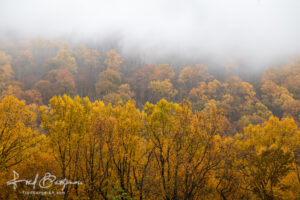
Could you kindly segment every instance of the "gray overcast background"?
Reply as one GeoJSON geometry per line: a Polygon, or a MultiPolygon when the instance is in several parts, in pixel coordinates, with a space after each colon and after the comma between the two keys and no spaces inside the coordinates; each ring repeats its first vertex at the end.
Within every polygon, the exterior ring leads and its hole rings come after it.
{"type": "Polygon", "coordinates": [[[294,56],[300,56],[300,0],[184,0],[98,0],[0,0],[0,33],[10,33],[14,32],[25,37],[40,37],[49,38],[66,37],[79,40],[94,41],[100,40],[112,34],[120,36],[120,41],[123,53],[152,52],[163,55],[174,52],[189,57],[209,57],[222,64],[235,60],[240,60],[248,62],[254,67],[268,65],[283,59],[287,60],[294,56]]]}

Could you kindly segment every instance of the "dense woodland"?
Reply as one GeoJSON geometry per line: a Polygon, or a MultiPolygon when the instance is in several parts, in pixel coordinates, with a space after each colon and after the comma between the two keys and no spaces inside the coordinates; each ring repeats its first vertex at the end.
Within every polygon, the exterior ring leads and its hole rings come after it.
{"type": "MultiPolygon", "coordinates": [[[[300,62],[296,59],[280,66],[270,67],[247,81],[237,75],[241,68],[236,64],[232,64],[216,71],[200,63],[191,65],[174,67],[166,63],[144,64],[138,56],[134,59],[123,57],[118,50],[105,47],[91,47],[71,44],[65,41],[41,39],[10,41],[1,38],[0,46],[0,199],[150,199],[176,200],[187,199],[261,199],[265,200],[282,199],[300,199],[300,88],[300,62]],[[20,183],[15,190],[5,183],[13,178],[12,170],[16,170],[22,179],[32,180],[38,172],[41,176],[50,171],[60,179],[77,180],[83,181],[83,185],[69,185],[65,187],[63,195],[24,195],[22,191],[33,191],[32,186],[20,183]]],[[[62,186],[54,186],[44,191],[60,191],[62,186]]]]}

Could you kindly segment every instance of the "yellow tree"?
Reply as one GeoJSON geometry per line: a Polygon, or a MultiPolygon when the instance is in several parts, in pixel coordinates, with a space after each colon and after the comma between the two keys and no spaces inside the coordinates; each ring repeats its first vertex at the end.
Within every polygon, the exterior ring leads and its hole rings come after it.
{"type": "Polygon", "coordinates": [[[103,101],[106,103],[111,103],[112,105],[116,105],[121,101],[125,103],[134,98],[134,94],[131,90],[129,84],[123,84],[121,85],[120,85],[117,92],[113,92],[108,94],[103,97],[103,101]]]}
{"type": "MultiPolygon", "coordinates": [[[[249,190],[258,197],[262,199],[273,199],[282,198],[289,193],[289,189],[298,181],[295,175],[293,179],[286,182],[281,181],[289,175],[295,173],[292,169],[295,164],[294,153],[297,148],[299,148],[299,135],[300,133],[297,126],[294,121],[294,120],[287,118],[280,121],[275,117],[270,117],[269,121],[265,122],[264,124],[255,126],[251,125],[244,129],[244,136],[238,135],[236,136],[237,140],[236,143],[238,150],[239,163],[237,168],[241,174],[243,181],[242,189],[249,190]]],[[[287,199],[299,198],[299,196],[291,196],[287,199]]]]}
{"type": "Polygon", "coordinates": [[[207,71],[208,68],[207,67],[203,65],[198,64],[193,66],[188,66],[183,69],[182,70],[179,75],[178,82],[180,83],[181,87],[181,93],[184,94],[189,93],[191,89],[196,87],[199,82],[204,82],[208,81],[212,78],[210,74],[207,71]]]}
{"type": "Polygon", "coordinates": [[[2,189],[0,197],[4,199],[8,199],[10,195],[14,195],[18,193],[18,191],[13,191],[11,186],[6,186],[5,180],[7,181],[8,177],[10,177],[12,173],[11,170],[12,168],[16,170],[20,168],[20,166],[24,165],[32,155],[33,151],[32,150],[37,143],[40,142],[41,138],[35,129],[35,114],[26,106],[24,101],[20,101],[15,98],[11,96],[8,96],[3,98],[0,102],[0,184],[2,189]]]}
{"type": "Polygon", "coordinates": [[[226,131],[226,118],[223,110],[217,109],[216,104],[211,104],[207,109],[202,112],[196,112],[192,119],[192,124],[191,134],[188,135],[187,140],[186,149],[185,147],[186,155],[186,161],[184,167],[184,190],[183,188],[184,195],[184,199],[189,199],[206,198],[204,197],[210,194],[205,191],[212,189],[210,182],[210,176],[212,176],[213,170],[220,166],[222,159],[222,149],[220,145],[222,137],[226,131]]]}
{"type": "Polygon", "coordinates": [[[82,109],[84,119],[81,123],[85,128],[79,142],[80,144],[76,150],[76,162],[78,173],[78,177],[85,183],[82,190],[78,190],[79,198],[99,199],[100,198],[107,199],[107,196],[110,190],[113,186],[111,186],[115,181],[112,174],[112,166],[107,144],[111,139],[112,133],[114,130],[114,120],[110,117],[111,111],[111,107],[106,107],[103,102],[98,101],[91,103],[88,98],[84,98],[81,103],[83,110],[82,109]]]}
{"type": "Polygon", "coordinates": [[[5,90],[6,90],[9,84],[12,80],[14,74],[12,69],[11,66],[11,56],[7,55],[5,52],[1,51],[0,52],[0,94],[5,90]]]}
{"type": "Polygon", "coordinates": [[[71,54],[70,50],[64,49],[60,49],[54,58],[49,58],[46,62],[47,68],[50,69],[66,69],[73,73],[76,73],[77,71],[77,65],[76,60],[71,54]]]}
{"type": "Polygon", "coordinates": [[[214,170],[214,176],[213,180],[216,192],[218,193],[223,200],[230,199],[243,199],[245,196],[244,192],[240,189],[240,185],[241,183],[240,179],[241,173],[240,175],[237,169],[238,151],[234,144],[235,140],[233,138],[229,137],[225,137],[220,143],[221,155],[220,153],[221,162],[219,166],[214,170]]]}
{"type": "Polygon", "coordinates": [[[163,81],[167,79],[171,80],[175,77],[175,73],[172,67],[167,64],[164,64],[160,65],[160,66],[156,68],[155,73],[153,75],[153,79],[159,81],[163,81]]]}
{"type": "Polygon", "coordinates": [[[82,144],[80,150],[82,158],[81,163],[81,177],[85,183],[85,191],[89,199],[97,199],[101,197],[104,199],[108,199],[107,196],[109,192],[113,186],[112,185],[115,181],[115,180],[112,174],[112,162],[108,148],[108,144],[111,139],[112,133],[114,130],[115,120],[111,117],[111,113],[112,107],[108,106],[106,107],[103,102],[98,101],[91,103],[85,99],[86,108],[90,114],[86,116],[89,124],[89,129],[84,136],[82,144]]]}
{"type": "MultiPolygon", "coordinates": [[[[79,150],[82,143],[82,139],[84,134],[88,132],[89,126],[88,115],[89,113],[87,108],[88,104],[84,103],[82,99],[78,97],[76,97],[73,99],[66,95],[62,97],[53,97],[49,102],[49,107],[45,106],[40,107],[40,111],[42,126],[47,133],[48,137],[49,145],[57,162],[59,165],[62,179],[74,180],[79,178],[79,167],[80,169],[79,161],[80,157],[79,150]]],[[[68,184],[64,189],[64,199],[67,199],[72,188],[68,184]]]]}
{"type": "MultiPolygon", "coordinates": [[[[284,113],[283,105],[287,102],[289,102],[289,104],[294,101],[294,99],[291,93],[285,88],[278,85],[272,81],[266,81],[262,84],[261,89],[262,95],[262,102],[271,109],[276,116],[282,117],[284,113]]],[[[291,104],[290,107],[288,108],[291,108],[291,104]]]]}
{"type": "Polygon", "coordinates": [[[90,199],[99,198],[107,199],[119,195],[124,195],[133,197],[138,195],[137,189],[141,191],[143,190],[137,187],[141,185],[135,181],[140,175],[137,171],[141,165],[139,161],[146,155],[140,153],[139,149],[143,140],[141,137],[141,132],[142,124],[140,111],[135,108],[135,103],[130,101],[125,104],[126,105],[119,104],[114,107],[110,105],[106,106],[101,102],[96,102],[91,105],[91,113],[88,117],[91,127],[90,131],[85,135],[83,144],[81,150],[84,161],[82,167],[82,176],[86,182],[86,191],[90,199]]]}
{"type": "Polygon", "coordinates": [[[225,95],[223,97],[223,101],[222,103],[227,106],[226,110],[229,117],[232,121],[238,121],[240,118],[248,108],[256,104],[258,100],[255,91],[253,87],[250,83],[243,81],[238,77],[233,76],[227,79],[226,84],[225,82],[226,93],[232,97],[227,99],[225,95]]]}
{"type": "Polygon", "coordinates": [[[154,156],[157,164],[156,167],[157,174],[154,178],[154,183],[160,187],[155,188],[159,194],[157,195],[161,195],[163,199],[171,199],[172,193],[173,192],[169,182],[170,182],[170,172],[171,168],[170,164],[171,160],[171,144],[170,142],[171,134],[174,124],[174,115],[175,109],[180,105],[176,104],[170,103],[163,99],[156,104],[151,104],[147,103],[144,108],[147,115],[146,122],[146,132],[150,140],[153,144],[155,148],[154,152],[154,156]]]}
{"type": "Polygon", "coordinates": [[[167,79],[163,81],[151,81],[149,84],[148,88],[149,88],[151,92],[150,101],[155,103],[156,102],[163,98],[164,98],[170,101],[173,100],[177,93],[177,90],[173,89],[173,86],[171,82],[167,79]]]}
{"type": "Polygon", "coordinates": [[[299,88],[300,84],[300,78],[299,80],[300,74],[300,64],[299,60],[295,60],[291,62],[290,62],[283,66],[279,67],[273,67],[266,70],[263,75],[262,80],[263,83],[267,81],[271,81],[280,86],[286,88],[289,92],[293,94],[293,95],[296,99],[300,99],[300,92],[299,88]]]}
{"type": "Polygon", "coordinates": [[[119,105],[114,108],[112,112],[113,116],[115,119],[115,128],[110,142],[108,146],[114,169],[115,169],[118,180],[116,186],[121,188],[124,192],[133,197],[135,191],[134,186],[134,181],[132,173],[132,168],[139,152],[138,148],[141,135],[141,130],[142,126],[141,119],[141,115],[139,110],[135,108],[135,102],[129,101],[123,106],[119,105]]]}
{"type": "Polygon", "coordinates": [[[118,71],[120,70],[120,66],[123,62],[123,59],[121,59],[119,54],[115,51],[117,50],[112,49],[106,53],[106,59],[104,61],[105,66],[106,64],[107,69],[109,69],[113,70],[118,71]]]}
{"type": "Polygon", "coordinates": [[[33,139],[36,133],[32,128],[34,127],[35,117],[34,113],[27,108],[24,101],[20,101],[11,96],[7,96],[2,99],[0,103],[0,131],[1,163],[1,170],[8,169],[13,166],[21,162],[24,158],[25,152],[33,145],[35,141],[33,139]]]}
{"type": "Polygon", "coordinates": [[[225,118],[223,113],[215,108],[217,106],[212,106],[208,112],[197,113],[193,114],[191,108],[190,102],[184,101],[181,105],[169,103],[165,100],[162,100],[155,105],[147,103],[144,109],[147,115],[146,120],[146,133],[154,148],[153,154],[154,160],[153,169],[154,177],[153,184],[161,186],[152,189],[154,197],[165,199],[198,199],[209,187],[207,186],[209,177],[213,170],[220,162],[219,150],[218,143],[220,136],[224,131],[224,122],[225,118]]]}

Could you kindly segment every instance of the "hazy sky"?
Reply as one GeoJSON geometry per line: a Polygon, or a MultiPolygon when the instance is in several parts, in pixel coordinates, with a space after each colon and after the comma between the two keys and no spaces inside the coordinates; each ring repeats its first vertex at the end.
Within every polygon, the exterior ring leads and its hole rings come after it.
{"type": "Polygon", "coordinates": [[[10,32],[15,31],[19,34],[29,37],[57,37],[62,36],[90,40],[100,40],[112,34],[121,36],[121,44],[123,52],[148,51],[163,53],[175,52],[189,56],[207,56],[225,63],[235,59],[248,61],[254,64],[268,64],[275,60],[282,59],[287,59],[291,56],[300,55],[300,0],[165,0],[61,0],[0,0],[0,32],[10,32]]]}

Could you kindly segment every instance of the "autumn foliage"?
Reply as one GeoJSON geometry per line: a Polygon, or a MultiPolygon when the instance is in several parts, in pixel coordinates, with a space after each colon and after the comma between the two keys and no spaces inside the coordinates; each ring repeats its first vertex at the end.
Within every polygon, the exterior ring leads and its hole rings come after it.
{"type": "MultiPolygon", "coordinates": [[[[178,200],[185,199],[261,199],[265,200],[278,199],[300,199],[300,63],[295,61],[282,66],[267,69],[255,84],[228,73],[217,79],[207,66],[196,64],[176,69],[167,64],[138,66],[132,66],[114,49],[103,52],[83,46],[72,48],[67,42],[38,39],[22,44],[18,44],[13,48],[9,45],[0,52],[0,199],[146,199],[178,200]],[[23,191],[33,191],[32,186],[21,182],[16,189],[6,183],[13,178],[13,170],[17,171],[22,179],[33,180],[36,174],[42,175],[48,172],[61,179],[82,181],[83,185],[65,185],[61,195],[24,195],[23,191]],[[137,67],[131,74],[131,68],[137,67]]],[[[42,191],[61,191],[61,187],[53,185],[42,191]]]]}

